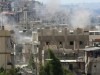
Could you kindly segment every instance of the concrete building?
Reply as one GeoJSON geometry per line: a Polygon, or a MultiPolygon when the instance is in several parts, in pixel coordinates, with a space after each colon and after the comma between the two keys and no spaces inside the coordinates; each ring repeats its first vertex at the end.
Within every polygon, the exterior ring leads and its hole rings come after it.
{"type": "MultiPolygon", "coordinates": [[[[69,30],[66,28],[62,28],[64,29],[40,29],[39,32],[39,41],[44,44],[41,46],[46,47],[46,45],[53,46],[51,45],[56,45],[56,47],[57,49],[58,47],[57,46],[60,45],[62,45],[62,48],[65,47],[63,48],[77,50],[79,47],[79,49],[84,48],[86,48],[84,47],[89,45],[89,41],[88,43],[89,39],[89,32],[88,31],[84,31],[80,29],[74,30],[69,30]]],[[[46,49],[45,47],[44,49],[46,49]]]]}
{"type": "Polygon", "coordinates": [[[23,48],[22,44],[16,44],[15,47],[15,64],[20,64],[22,61],[22,48],[23,48]]]}
{"type": "Polygon", "coordinates": [[[89,38],[90,46],[94,45],[97,46],[95,45],[100,45],[100,31],[89,31],[89,38]]]}
{"type": "Polygon", "coordinates": [[[24,43],[26,44],[23,44],[22,55],[23,59],[22,57],[23,63],[24,63],[28,64],[29,62],[30,56],[32,52],[31,50],[32,48],[32,44],[28,43],[24,43]]]}
{"type": "Polygon", "coordinates": [[[57,28],[53,27],[55,28],[46,27],[48,28],[42,28],[38,30],[39,36],[39,38],[38,38],[40,42],[39,51],[39,59],[41,64],[42,62],[43,61],[48,58],[48,50],[49,48],[53,50],[56,56],[61,59],[66,59],[66,55],[68,54],[73,56],[72,57],[71,59],[75,59],[79,57],[81,54],[81,57],[84,53],[82,52],[85,52],[81,49],[83,49],[87,46],[89,46],[89,31],[80,29],[81,28],[78,28],[74,30],[70,30],[66,28],[59,28],[61,27],[57,28]],[[42,52],[44,52],[44,57],[42,57],[42,52]],[[76,58],[74,58],[75,56],[73,55],[76,55],[76,58]]]}
{"type": "Polygon", "coordinates": [[[100,69],[99,71],[100,67],[100,47],[89,47],[91,48],[86,48],[85,51],[85,71],[86,75],[99,75],[100,73],[100,69]]]}
{"type": "Polygon", "coordinates": [[[0,68],[3,67],[5,69],[10,69],[11,67],[11,65],[12,67],[14,63],[13,56],[14,56],[13,53],[13,44],[11,40],[10,32],[6,30],[0,30],[0,68]]]}
{"type": "Polygon", "coordinates": [[[83,73],[83,74],[87,71],[86,75],[99,75],[99,65],[100,67],[99,62],[100,60],[99,55],[100,53],[99,54],[100,47],[98,50],[94,48],[92,48],[84,49],[87,47],[85,46],[92,46],[94,45],[95,47],[97,43],[99,47],[100,45],[100,32],[98,31],[91,31],[85,30],[78,28],[74,30],[70,30],[67,28],[59,28],[61,27],[56,28],[58,27],[54,28],[56,27],[50,28],[51,27],[47,27],[45,28],[41,28],[38,30],[39,36],[39,38],[38,38],[40,42],[39,51],[39,56],[40,64],[46,62],[44,61],[48,61],[45,59],[48,59],[48,49],[52,49],[52,50],[55,54],[60,60],[63,64],[64,66],[65,64],[67,68],[71,69],[77,73],[78,75],[83,73]],[[88,70],[86,70],[87,68],[86,69],[86,64],[90,65],[88,66],[88,70]],[[88,54],[92,53],[93,56],[91,57],[92,56],[88,54]],[[95,56],[99,56],[96,58],[94,56],[95,56]],[[85,57],[88,56],[88,59],[85,57]],[[87,55],[85,53],[86,51],[87,55]],[[85,51],[83,50],[85,49],[85,51]],[[91,51],[92,50],[94,51],[91,51]],[[95,51],[96,50],[98,51],[95,51]],[[91,61],[90,59],[91,58],[91,61]]]}

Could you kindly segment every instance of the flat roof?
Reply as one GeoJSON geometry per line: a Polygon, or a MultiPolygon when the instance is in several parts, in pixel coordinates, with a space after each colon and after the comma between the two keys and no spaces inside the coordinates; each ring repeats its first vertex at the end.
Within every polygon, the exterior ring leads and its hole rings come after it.
{"type": "Polygon", "coordinates": [[[85,61],[77,60],[61,60],[59,61],[63,63],[70,62],[83,62],[85,61]]]}
{"type": "Polygon", "coordinates": [[[60,60],[60,62],[77,62],[77,60],[60,60]]]}
{"type": "Polygon", "coordinates": [[[100,31],[88,31],[91,32],[100,32],[100,31]]]}
{"type": "Polygon", "coordinates": [[[86,48],[83,50],[88,51],[96,51],[100,50],[100,47],[88,47],[90,48],[86,48]]]}

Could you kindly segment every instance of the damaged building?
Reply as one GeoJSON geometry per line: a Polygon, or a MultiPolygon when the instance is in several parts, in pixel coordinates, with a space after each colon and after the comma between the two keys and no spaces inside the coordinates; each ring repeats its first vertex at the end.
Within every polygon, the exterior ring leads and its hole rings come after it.
{"type": "Polygon", "coordinates": [[[0,69],[1,67],[5,69],[10,69],[13,65],[14,67],[14,47],[13,49],[14,46],[13,41],[11,39],[11,35],[9,31],[5,30],[4,31],[4,26],[1,31],[0,29],[0,69]]]}
{"type": "Polygon", "coordinates": [[[43,61],[48,58],[48,49],[50,49],[56,54],[58,58],[62,59],[66,59],[66,55],[71,53],[72,55],[72,59],[75,59],[73,55],[75,54],[77,56],[76,58],[81,55],[83,54],[84,56],[84,51],[81,49],[83,49],[87,46],[89,46],[89,31],[78,28],[75,30],[70,30],[67,28],[48,28],[48,27],[43,29],[42,28],[38,30],[39,36],[38,38],[40,43],[39,50],[40,52],[41,53],[44,51],[44,58],[42,58],[41,54],[40,53],[39,56],[40,58],[40,62],[43,60],[43,61]]]}

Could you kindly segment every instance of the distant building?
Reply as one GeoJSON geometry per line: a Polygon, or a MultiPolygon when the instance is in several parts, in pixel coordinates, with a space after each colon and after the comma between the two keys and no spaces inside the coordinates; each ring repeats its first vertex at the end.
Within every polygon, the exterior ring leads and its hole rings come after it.
{"type": "Polygon", "coordinates": [[[0,0],[0,12],[5,11],[11,11],[12,10],[11,6],[11,2],[14,0],[0,0]]]}
{"type": "Polygon", "coordinates": [[[36,14],[40,13],[42,5],[43,4],[37,1],[32,0],[28,1],[28,0],[27,1],[21,0],[16,0],[14,3],[14,9],[13,7],[15,14],[16,12],[15,16],[16,22],[21,26],[18,26],[26,29],[30,29],[33,25],[34,21],[35,21],[39,20],[39,16],[36,14]]]}

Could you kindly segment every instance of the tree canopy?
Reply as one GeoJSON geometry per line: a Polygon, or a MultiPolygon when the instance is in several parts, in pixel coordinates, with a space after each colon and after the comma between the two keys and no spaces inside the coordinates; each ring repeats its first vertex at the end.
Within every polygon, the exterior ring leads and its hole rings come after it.
{"type": "Polygon", "coordinates": [[[52,51],[52,50],[49,49],[49,60],[43,65],[45,66],[41,66],[40,71],[40,75],[72,75],[74,74],[69,71],[66,70],[68,69],[63,68],[63,66],[61,64],[60,60],[56,57],[52,51]]]}

